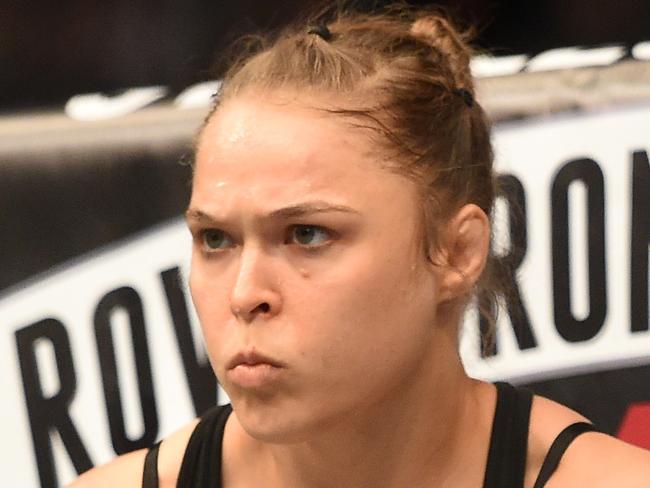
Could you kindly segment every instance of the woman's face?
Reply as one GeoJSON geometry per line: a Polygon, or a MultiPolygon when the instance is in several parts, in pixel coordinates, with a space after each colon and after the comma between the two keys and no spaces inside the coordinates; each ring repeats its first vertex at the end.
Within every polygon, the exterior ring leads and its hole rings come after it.
{"type": "Polygon", "coordinates": [[[198,147],[191,202],[186,216],[194,238],[190,285],[211,362],[221,384],[230,397],[241,425],[254,437],[279,442],[297,440],[361,408],[389,399],[406,383],[413,381],[429,366],[437,301],[437,271],[423,260],[417,240],[419,219],[417,188],[412,182],[380,166],[369,141],[360,129],[351,129],[340,119],[276,97],[255,97],[251,95],[226,101],[207,124],[198,147]]]}

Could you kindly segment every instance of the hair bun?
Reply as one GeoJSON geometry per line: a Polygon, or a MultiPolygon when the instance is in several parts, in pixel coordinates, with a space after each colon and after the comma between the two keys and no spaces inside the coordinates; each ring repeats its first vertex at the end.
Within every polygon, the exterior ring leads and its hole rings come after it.
{"type": "Polygon", "coordinates": [[[471,36],[466,32],[461,32],[454,27],[450,21],[441,16],[428,15],[415,20],[411,26],[410,31],[411,35],[427,43],[440,52],[447,60],[455,79],[455,87],[473,91],[473,83],[470,68],[470,62],[473,50],[468,46],[467,41],[471,36]]]}

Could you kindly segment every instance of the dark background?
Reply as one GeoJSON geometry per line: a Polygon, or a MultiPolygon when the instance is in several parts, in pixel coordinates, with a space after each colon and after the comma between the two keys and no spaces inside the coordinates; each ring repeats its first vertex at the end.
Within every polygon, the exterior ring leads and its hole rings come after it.
{"type": "MultiPolygon", "coordinates": [[[[296,18],[298,13],[319,2],[311,0],[162,0],[157,2],[129,0],[64,0],[57,2],[3,0],[0,4],[0,113],[62,106],[71,95],[97,91],[110,92],[136,86],[167,85],[177,92],[195,82],[213,78],[210,68],[219,50],[243,33],[275,28],[296,18]]],[[[438,4],[446,7],[459,21],[479,27],[478,45],[500,54],[524,53],[532,54],[555,47],[615,43],[633,44],[641,40],[650,40],[650,5],[647,0],[552,0],[540,1],[504,0],[459,0],[434,2],[414,1],[410,4],[438,4]]],[[[387,1],[357,1],[364,8],[387,1]]]]}
{"type": "MultiPolygon", "coordinates": [[[[162,0],[157,2],[136,0],[63,0],[58,2],[0,0],[0,115],[60,111],[71,95],[100,91],[111,94],[135,86],[165,85],[171,88],[171,97],[193,83],[215,78],[211,68],[221,51],[242,34],[278,28],[317,6],[322,0],[162,0]]],[[[177,164],[189,148],[181,147],[143,148],[137,155],[115,149],[75,154],[34,152],[19,159],[0,154],[0,295],[11,286],[23,283],[56,265],[181,214],[188,200],[189,167],[177,164]],[[73,160],[84,160],[84,165],[78,166],[73,160]]],[[[650,39],[650,6],[648,0],[558,0],[536,1],[508,0],[435,1],[464,25],[475,25],[478,31],[477,44],[498,54],[532,54],[556,47],[621,43],[629,46],[650,39]]],[[[357,0],[356,4],[363,9],[389,3],[385,1],[357,0]]],[[[411,0],[414,5],[434,3],[411,0]]]]}

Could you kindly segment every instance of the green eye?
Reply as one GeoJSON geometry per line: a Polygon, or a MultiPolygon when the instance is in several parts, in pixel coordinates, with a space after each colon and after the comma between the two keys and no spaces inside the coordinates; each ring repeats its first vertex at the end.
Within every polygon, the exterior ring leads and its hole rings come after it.
{"type": "Polygon", "coordinates": [[[330,238],[329,233],[324,229],[318,226],[298,225],[292,229],[292,240],[296,243],[303,246],[317,246],[327,242],[330,238]]]}
{"type": "Polygon", "coordinates": [[[203,240],[206,247],[207,248],[212,250],[225,248],[231,245],[231,242],[229,238],[223,231],[216,229],[209,229],[203,232],[203,240]]]}

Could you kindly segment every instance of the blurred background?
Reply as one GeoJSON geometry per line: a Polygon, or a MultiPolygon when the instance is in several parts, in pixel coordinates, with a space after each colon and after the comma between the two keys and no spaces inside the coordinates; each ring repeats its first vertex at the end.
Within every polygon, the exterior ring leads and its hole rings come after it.
{"type": "MultiPolygon", "coordinates": [[[[182,217],[190,193],[192,142],[216,90],[214,66],[228,47],[241,35],[278,29],[323,2],[243,0],[128,1],[64,0],[57,2],[0,0],[0,385],[4,394],[0,407],[0,462],[7,486],[55,488],[116,455],[151,445],[212,405],[229,401],[218,387],[206,357],[184,279],[187,272],[189,241],[182,217]]],[[[513,294],[503,301],[495,348],[480,352],[479,320],[469,311],[460,350],[469,374],[489,381],[504,380],[529,387],[584,414],[606,432],[650,450],[650,336],[648,295],[650,222],[650,4],[645,0],[461,0],[407,3],[444,7],[459,24],[476,28],[476,46],[496,57],[475,59],[479,100],[493,119],[496,165],[504,189],[495,207],[495,253],[512,268],[513,294]]],[[[360,9],[371,9],[389,2],[356,1],[360,9]]]]}
{"type": "MultiPolygon", "coordinates": [[[[218,52],[241,34],[276,28],[296,18],[297,14],[316,2],[308,0],[241,0],[129,1],[64,0],[59,2],[4,0],[0,5],[0,110],[5,112],[57,106],[74,94],[100,91],[108,93],[135,86],[164,85],[180,90],[196,82],[212,78],[210,68],[218,52]]],[[[598,45],[616,43],[627,45],[647,39],[650,31],[650,7],[645,0],[552,0],[525,2],[514,0],[461,0],[433,2],[410,1],[409,4],[437,4],[445,7],[458,21],[478,27],[477,44],[499,55],[521,53],[534,54],[557,47],[598,45]]],[[[362,7],[389,3],[368,0],[358,2],[362,7]]]]}

